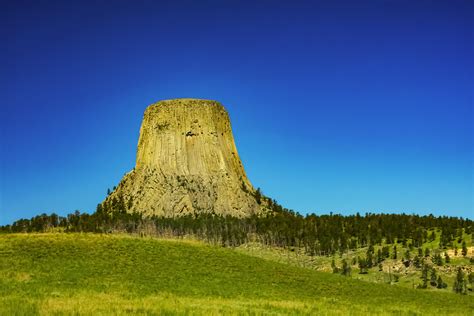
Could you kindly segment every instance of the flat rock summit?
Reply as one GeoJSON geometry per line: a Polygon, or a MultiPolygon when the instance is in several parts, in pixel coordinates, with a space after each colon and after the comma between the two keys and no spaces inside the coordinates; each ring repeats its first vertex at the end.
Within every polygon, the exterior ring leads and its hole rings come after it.
{"type": "Polygon", "coordinates": [[[242,217],[261,212],[263,207],[256,197],[255,190],[246,175],[235,145],[228,113],[219,102],[199,99],[176,99],[161,101],[146,107],[140,131],[135,168],[124,176],[116,188],[103,203],[124,203],[127,211],[169,217],[205,212],[242,217]]]}

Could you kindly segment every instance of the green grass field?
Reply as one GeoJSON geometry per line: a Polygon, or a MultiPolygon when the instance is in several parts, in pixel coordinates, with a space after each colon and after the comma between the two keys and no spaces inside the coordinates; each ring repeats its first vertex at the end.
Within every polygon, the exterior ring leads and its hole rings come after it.
{"type": "Polygon", "coordinates": [[[118,235],[73,234],[58,233],[54,234],[14,234],[0,235],[0,315],[52,315],[75,314],[96,315],[151,314],[162,315],[271,314],[352,315],[383,314],[408,315],[429,314],[473,315],[474,300],[471,295],[458,295],[445,291],[425,291],[384,284],[371,283],[255,257],[235,250],[206,245],[198,242],[149,239],[118,235]]]}

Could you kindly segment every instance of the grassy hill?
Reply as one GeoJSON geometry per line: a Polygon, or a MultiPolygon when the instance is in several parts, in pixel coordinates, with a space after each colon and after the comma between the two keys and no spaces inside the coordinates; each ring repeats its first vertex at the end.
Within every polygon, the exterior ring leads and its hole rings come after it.
{"type": "MultiPolygon", "coordinates": [[[[409,288],[414,288],[421,284],[422,269],[415,267],[413,262],[407,268],[403,264],[403,259],[409,250],[412,261],[418,252],[418,248],[408,246],[412,241],[407,239],[407,245],[403,247],[402,243],[382,244],[374,246],[375,253],[384,246],[388,246],[389,252],[389,258],[385,258],[380,264],[375,263],[372,268],[367,269],[368,274],[360,274],[360,269],[355,259],[359,257],[366,257],[367,246],[335,254],[331,256],[308,256],[303,249],[294,247],[283,248],[266,246],[256,242],[243,244],[235,249],[240,252],[265,259],[324,272],[332,273],[333,270],[331,266],[333,259],[337,267],[341,268],[343,258],[350,264],[352,271],[352,278],[378,283],[388,283],[409,288]],[[395,244],[397,248],[398,259],[393,259],[395,244]]],[[[444,249],[439,247],[441,230],[428,230],[429,234],[434,233],[436,237],[433,241],[427,241],[420,246],[423,253],[428,249],[429,255],[420,256],[427,265],[436,270],[437,274],[448,285],[443,290],[430,285],[424,291],[441,291],[452,292],[458,267],[462,268],[466,275],[474,269],[474,265],[471,261],[474,251],[472,235],[464,233],[461,238],[454,239],[452,247],[444,249]],[[436,252],[442,256],[442,264],[439,266],[432,261],[436,252]],[[461,254],[462,241],[466,242],[468,253],[467,257],[461,254]],[[450,263],[446,262],[445,253],[449,253],[450,263]],[[458,248],[457,254],[453,248],[458,248]]],[[[472,296],[471,290],[467,292],[472,296]]]]}
{"type": "Polygon", "coordinates": [[[71,234],[58,233],[54,234],[14,234],[0,235],[0,315],[71,314],[184,314],[326,314],[330,315],[395,314],[435,314],[472,315],[474,301],[471,296],[463,296],[444,291],[426,291],[366,282],[328,273],[320,272],[250,256],[235,250],[206,245],[198,242],[149,239],[117,235],[71,234]]]}

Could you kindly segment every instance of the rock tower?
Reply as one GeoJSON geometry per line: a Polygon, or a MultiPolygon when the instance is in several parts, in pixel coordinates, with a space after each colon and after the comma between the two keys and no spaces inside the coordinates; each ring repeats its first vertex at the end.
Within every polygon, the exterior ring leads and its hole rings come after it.
{"type": "Polygon", "coordinates": [[[218,214],[242,217],[261,212],[262,208],[255,197],[255,191],[246,175],[235,145],[229,117],[224,107],[217,101],[194,99],[176,99],[157,102],[149,106],[145,111],[140,131],[135,168],[124,176],[117,187],[106,199],[104,203],[120,202],[125,205],[128,212],[138,211],[145,214],[171,217],[193,213],[212,212],[218,214]]]}

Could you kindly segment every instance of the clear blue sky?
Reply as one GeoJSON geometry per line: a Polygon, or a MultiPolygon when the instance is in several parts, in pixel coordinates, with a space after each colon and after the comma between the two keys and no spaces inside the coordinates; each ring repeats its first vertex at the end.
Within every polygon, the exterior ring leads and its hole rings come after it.
{"type": "Polygon", "coordinates": [[[229,111],[239,152],[251,182],[285,206],[303,213],[403,212],[459,216],[474,218],[473,165],[473,55],[473,1],[443,1],[389,0],[353,1],[212,1],[18,1],[2,2],[1,19],[1,169],[0,224],[46,212],[65,214],[74,210],[91,211],[133,166],[142,115],[146,106],[161,99],[184,97],[214,99],[222,102],[229,111]]]}

